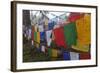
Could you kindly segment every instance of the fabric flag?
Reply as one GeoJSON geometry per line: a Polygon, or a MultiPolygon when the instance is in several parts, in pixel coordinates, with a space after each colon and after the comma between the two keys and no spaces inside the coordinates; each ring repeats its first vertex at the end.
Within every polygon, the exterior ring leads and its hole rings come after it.
{"type": "Polygon", "coordinates": [[[50,48],[48,48],[48,54],[50,58],[52,55],[52,49],[50,48]]]}
{"type": "Polygon", "coordinates": [[[39,32],[43,32],[44,30],[44,26],[43,25],[39,25],[38,28],[39,28],[39,32]]]}
{"type": "Polygon", "coordinates": [[[79,43],[82,45],[86,45],[90,44],[91,38],[91,29],[90,31],[91,27],[91,24],[90,26],[91,22],[91,15],[89,14],[84,14],[84,17],[77,20],[76,23],[77,32],[78,42],[79,43]]]}
{"type": "Polygon", "coordinates": [[[57,46],[53,40],[50,45],[50,47],[54,48],[58,47],[57,46]]]}
{"type": "Polygon", "coordinates": [[[45,53],[45,46],[43,44],[41,47],[41,51],[45,53]]]}
{"type": "Polygon", "coordinates": [[[37,39],[37,32],[34,32],[34,40],[36,43],[37,39]]]}
{"type": "Polygon", "coordinates": [[[52,57],[57,57],[57,50],[56,49],[52,49],[52,57]]]}
{"type": "Polygon", "coordinates": [[[70,52],[63,52],[63,59],[66,60],[70,60],[70,52]]]}
{"type": "Polygon", "coordinates": [[[78,51],[87,52],[90,50],[90,49],[89,45],[82,45],[78,43],[76,44],[78,45],[72,45],[72,48],[78,51]]]}
{"type": "Polygon", "coordinates": [[[52,30],[55,24],[56,24],[53,20],[52,22],[49,22],[48,25],[48,30],[52,30]]]}
{"type": "Polygon", "coordinates": [[[40,32],[40,39],[41,41],[39,42],[44,43],[46,42],[46,33],[44,32],[40,32]]]}
{"type": "Polygon", "coordinates": [[[73,60],[79,60],[79,53],[74,52],[70,52],[70,59],[73,60]]]}
{"type": "Polygon", "coordinates": [[[85,15],[83,13],[71,12],[68,18],[68,21],[73,22],[74,22],[78,19],[79,19],[85,15]]]}
{"type": "Polygon", "coordinates": [[[37,32],[37,43],[40,43],[40,32],[37,32]]]}
{"type": "Polygon", "coordinates": [[[80,53],[79,58],[84,60],[87,59],[91,59],[91,57],[90,53],[80,53]]]}
{"type": "Polygon", "coordinates": [[[47,45],[50,46],[52,40],[51,38],[52,32],[52,30],[48,30],[50,31],[46,31],[46,35],[47,45]]]}
{"type": "Polygon", "coordinates": [[[50,21],[48,24],[48,30],[52,30],[53,25],[52,24],[50,21]]]}
{"type": "MultiPolygon", "coordinates": [[[[64,26],[64,32],[65,40],[68,46],[75,45],[76,45],[77,39],[77,35],[76,26],[74,22],[72,23],[70,23],[64,26]]],[[[62,38],[61,37],[61,39],[62,39],[62,38]]]]}
{"type": "Polygon", "coordinates": [[[61,47],[66,48],[67,46],[65,42],[64,32],[62,27],[58,28],[57,28],[53,30],[54,36],[54,41],[58,47],[61,47]]]}

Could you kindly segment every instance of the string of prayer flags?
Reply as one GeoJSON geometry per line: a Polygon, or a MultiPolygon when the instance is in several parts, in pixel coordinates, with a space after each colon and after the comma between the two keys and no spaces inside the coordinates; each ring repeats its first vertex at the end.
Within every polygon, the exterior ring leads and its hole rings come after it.
{"type": "MultiPolygon", "coordinates": [[[[87,13],[71,12],[65,12],[61,13],[61,15],[54,13],[54,15],[49,14],[52,17],[48,18],[49,16],[48,14],[54,12],[44,11],[36,11],[34,15],[33,14],[30,20],[31,20],[31,25],[27,25],[27,27],[25,23],[23,26],[23,35],[25,36],[23,40],[24,40],[25,43],[23,44],[25,45],[24,48],[31,47],[37,49],[33,49],[31,50],[35,53],[33,54],[39,55],[39,59],[41,60],[44,59],[45,61],[58,60],[76,60],[91,59],[91,55],[90,51],[91,51],[90,47],[91,43],[91,14],[87,13]],[[27,46],[28,43],[29,45],[31,40],[32,44],[27,46]]],[[[38,61],[37,57],[36,55],[36,58],[38,61]]],[[[32,14],[34,11],[33,9],[33,11],[32,14]]]]}

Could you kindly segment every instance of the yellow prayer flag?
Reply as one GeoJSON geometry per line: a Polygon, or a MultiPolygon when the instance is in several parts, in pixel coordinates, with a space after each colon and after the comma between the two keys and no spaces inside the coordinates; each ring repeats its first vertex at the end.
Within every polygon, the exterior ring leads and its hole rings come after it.
{"type": "Polygon", "coordinates": [[[72,45],[72,48],[78,51],[87,52],[89,51],[89,45],[83,45],[77,44],[79,45],[72,45]]]}
{"type": "Polygon", "coordinates": [[[81,19],[76,20],[76,26],[77,30],[78,42],[79,43],[82,45],[86,45],[90,44],[91,38],[91,29],[90,31],[91,25],[90,27],[91,23],[91,15],[89,14],[84,14],[84,17],[80,18],[81,19]]]}
{"type": "Polygon", "coordinates": [[[57,57],[57,50],[56,49],[52,49],[52,57],[57,57]]]}
{"type": "Polygon", "coordinates": [[[40,43],[40,32],[37,32],[37,43],[40,43]]]}

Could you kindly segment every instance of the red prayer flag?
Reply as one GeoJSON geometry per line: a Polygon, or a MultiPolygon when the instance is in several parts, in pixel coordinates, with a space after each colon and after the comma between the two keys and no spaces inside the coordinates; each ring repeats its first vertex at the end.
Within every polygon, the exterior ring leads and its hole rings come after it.
{"type": "Polygon", "coordinates": [[[70,16],[68,17],[68,21],[73,22],[74,22],[78,19],[82,17],[83,17],[84,14],[82,13],[71,12],[70,16]]]}
{"type": "Polygon", "coordinates": [[[57,28],[53,30],[54,34],[54,41],[58,47],[62,47],[66,48],[67,46],[65,42],[64,31],[62,27],[58,28],[57,28]]]}
{"type": "Polygon", "coordinates": [[[80,59],[84,59],[82,60],[87,59],[91,59],[90,53],[80,53],[79,58],[80,59]]]}

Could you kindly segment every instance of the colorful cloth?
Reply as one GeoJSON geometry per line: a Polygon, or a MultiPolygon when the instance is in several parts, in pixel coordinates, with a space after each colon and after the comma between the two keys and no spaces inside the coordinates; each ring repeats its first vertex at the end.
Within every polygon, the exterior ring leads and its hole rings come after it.
{"type": "Polygon", "coordinates": [[[80,60],[83,59],[83,60],[87,59],[91,59],[91,57],[90,53],[80,53],[79,56],[80,60]]]}
{"type": "Polygon", "coordinates": [[[36,43],[37,39],[37,32],[34,32],[34,40],[36,43]]]}
{"type": "Polygon", "coordinates": [[[66,60],[70,60],[70,52],[63,52],[63,59],[66,60]]]}
{"type": "Polygon", "coordinates": [[[66,48],[67,46],[65,42],[64,32],[62,27],[58,28],[57,28],[53,30],[54,36],[54,41],[58,47],[61,47],[66,48]]]}
{"type": "Polygon", "coordinates": [[[52,49],[50,48],[48,48],[48,54],[50,58],[52,55],[52,49]]]}
{"type": "Polygon", "coordinates": [[[79,60],[79,53],[74,52],[70,52],[70,59],[73,60],[79,60]]]}
{"type": "Polygon", "coordinates": [[[43,32],[44,30],[44,26],[43,25],[39,25],[38,28],[39,28],[39,32],[43,32]]]}
{"type": "Polygon", "coordinates": [[[76,27],[75,23],[70,23],[64,26],[64,34],[66,43],[68,46],[75,45],[76,45],[77,39],[77,34],[76,27]]]}
{"type": "Polygon", "coordinates": [[[76,44],[78,45],[72,45],[72,48],[78,51],[87,52],[90,50],[90,49],[89,45],[82,45],[78,43],[76,44]]]}
{"type": "Polygon", "coordinates": [[[40,37],[41,43],[47,40],[44,39],[46,39],[46,35],[45,32],[40,32],[40,37]]]}
{"type": "Polygon", "coordinates": [[[37,32],[37,43],[40,43],[40,32],[37,32]]]}
{"type": "Polygon", "coordinates": [[[45,46],[43,44],[41,47],[41,51],[45,53],[45,46]]]}
{"type": "Polygon", "coordinates": [[[68,21],[73,22],[74,22],[78,19],[79,19],[85,15],[83,13],[71,12],[69,18],[68,16],[68,21]]]}
{"type": "Polygon", "coordinates": [[[52,22],[49,22],[48,25],[48,30],[52,30],[55,24],[56,24],[53,20],[52,22]]]}
{"type": "Polygon", "coordinates": [[[46,31],[46,36],[47,44],[49,47],[52,41],[51,37],[52,33],[52,30],[48,30],[50,31],[46,31]]]}
{"type": "Polygon", "coordinates": [[[34,41],[38,43],[39,45],[40,41],[40,32],[34,32],[34,41]]]}
{"type": "Polygon", "coordinates": [[[91,22],[91,15],[89,14],[85,14],[84,17],[77,20],[76,21],[77,35],[78,39],[78,43],[80,43],[82,45],[86,45],[90,44],[91,38],[91,29],[90,31],[91,27],[91,24],[90,26],[91,22]]]}
{"type": "Polygon", "coordinates": [[[57,57],[57,50],[56,49],[52,49],[52,57],[57,57]]]}

